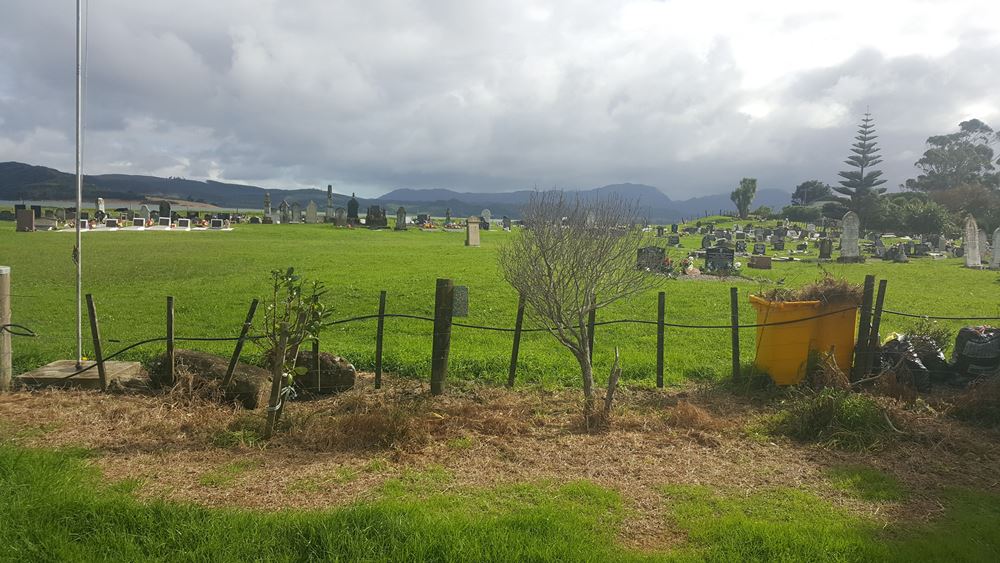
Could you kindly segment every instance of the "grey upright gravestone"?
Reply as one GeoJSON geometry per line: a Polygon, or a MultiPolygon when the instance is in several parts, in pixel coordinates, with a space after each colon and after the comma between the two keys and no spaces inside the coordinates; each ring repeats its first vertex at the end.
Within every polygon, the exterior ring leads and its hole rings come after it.
{"type": "Polygon", "coordinates": [[[981,269],[982,267],[978,236],[978,226],[974,217],[969,215],[966,220],[964,236],[964,247],[965,267],[975,269],[981,269]]]}
{"type": "Polygon", "coordinates": [[[993,232],[993,241],[992,254],[990,264],[990,270],[1000,270],[1000,226],[993,232]]]}
{"type": "Polygon", "coordinates": [[[841,238],[841,253],[838,262],[847,263],[856,263],[862,261],[859,244],[860,220],[857,214],[850,210],[844,217],[842,221],[843,227],[843,232],[841,238]]]}
{"type": "Polygon", "coordinates": [[[466,235],[467,234],[465,245],[472,247],[480,247],[479,218],[474,216],[470,216],[467,221],[466,235]]]}

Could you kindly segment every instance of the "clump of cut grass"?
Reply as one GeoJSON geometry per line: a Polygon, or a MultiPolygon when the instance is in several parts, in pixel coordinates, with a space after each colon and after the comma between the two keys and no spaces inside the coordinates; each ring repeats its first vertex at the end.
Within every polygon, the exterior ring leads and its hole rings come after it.
{"type": "Polygon", "coordinates": [[[894,477],[871,467],[856,465],[834,467],[828,470],[828,475],[834,487],[862,500],[883,502],[903,500],[905,493],[900,482],[894,477]]]}
{"type": "Polygon", "coordinates": [[[986,427],[1000,428],[1000,378],[996,377],[979,382],[972,386],[963,393],[955,398],[949,413],[952,417],[977,426],[986,427]]]}
{"type": "Polygon", "coordinates": [[[815,394],[800,394],[777,419],[773,431],[799,441],[816,442],[835,447],[856,450],[877,449],[897,431],[889,418],[887,409],[875,398],[869,395],[832,389],[825,389],[815,394]]]}
{"type": "Polygon", "coordinates": [[[713,430],[719,428],[719,421],[704,409],[685,400],[680,400],[677,404],[666,413],[666,420],[669,425],[680,428],[696,430],[713,430]]]}
{"type": "Polygon", "coordinates": [[[217,469],[207,472],[201,475],[198,480],[199,484],[203,486],[217,488],[225,488],[233,485],[236,479],[241,475],[252,469],[260,466],[262,462],[255,460],[238,460],[221,466],[217,469]]]}
{"type": "Polygon", "coordinates": [[[829,274],[817,281],[803,286],[797,289],[793,289],[785,287],[777,287],[763,292],[761,296],[769,301],[778,302],[805,301],[819,301],[825,304],[848,305],[860,305],[863,294],[863,288],[846,280],[835,278],[829,274]]]}

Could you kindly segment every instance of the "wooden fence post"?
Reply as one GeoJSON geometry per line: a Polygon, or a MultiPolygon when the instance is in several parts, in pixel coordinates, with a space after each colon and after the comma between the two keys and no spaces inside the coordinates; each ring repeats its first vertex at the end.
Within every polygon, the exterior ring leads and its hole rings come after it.
{"type": "Polygon", "coordinates": [[[226,374],[222,383],[222,388],[225,389],[230,385],[241,353],[248,333],[252,325],[252,321],[259,303],[258,299],[253,299],[248,312],[247,316],[243,325],[227,370],[226,374]]]}
{"type": "Polygon", "coordinates": [[[271,374],[272,378],[272,386],[267,411],[267,419],[264,434],[264,439],[270,439],[276,424],[280,415],[282,388],[284,381],[283,367],[284,367],[285,350],[288,338],[288,324],[284,322],[280,326],[280,333],[278,347],[274,350],[271,374]]]}
{"type": "Polygon", "coordinates": [[[884,279],[879,281],[878,289],[874,307],[867,349],[867,356],[865,368],[865,372],[870,372],[874,359],[874,355],[879,346],[879,332],[885,297],[887,285],[887,280],[884,279]]]}
{"type": "Polygon", "coordinates": [[[375,378],[374,383],[375,389],[380,389],[382,385],[383,359],[383,344],[384,324],[387,290],[382,290],[379,297],[378,316],[377,322],[376,345],[375,372],[375,378]]]}
{"type": "Polygon", "coordinates": [[[739,311],[738,288],[731,286],[730,293],[731,307],[732,359],[732,376],[734,380],[739,378],[741,374],[739,323],[739,311]]]}
{"type": "Polygon", "coordinates": [[[100,386],[102,391],[107,391],[107,381],[102,348],[101,340],[95,306],[92,294],[87,294],[86,298],[88,310],[95,353],[95,361],[97,365],[100,386]]]}
{"type": "Polygon", "coordinates": [[[665,292],[660,291],[658,295],[657,328],[657,365],[656,382],[657,388],[664,388],[664,364],[665,318],[665,292]]]}
{"type": "Polygon", "coordinates": [[[514,335],[508,376],[507,387],[512,388],[515,382],[517,362],[519,351],[519,347],[522,331],[525,303],[523,293],[519,297],[515,322],[514,335]]]}
{"type": "Polygon", "coordinates": [[[174,298],[171,296],[167,296],[166,309],[166,349],[167,371],[168,380],[172,386],[175,382],[175,352],[174,329],[174,298]]]}
{"type": "Polygon", "coordinates": [[[875,276],[873,275],[866,275],[864,284],[858,333],[857,342],[855,346],[854,363],[850,379],[852,382],[862,379],[866,373],[867,351],[871,329],[871,318],[875,276]]]}
{"type": "MultiPolygon", "coordinates": [[[[11,388],[12,376],[12,347],[11,333],[5,329],[0,329],[0,392],[7,391],[11,388]]],[[[0,326],[11,324],[10,283],[11,268],[7,266],[0,266],[0,326]]]]}
{"type": "Polygon", "coordinates": [[[596,320],[596,309],[593,309],[589,312],[587,328],[588,326],[588,335],[589,355],[592,364],[594,347],[595,330],[596,320]]]}
{"type": "Polygon", "coordinates": [[[452,279],[437,279],[436,286],[434,327],[432,353],[431,395],[439,395],[443,393],[447,373],[452,322],[454,290],[452,279]]]}

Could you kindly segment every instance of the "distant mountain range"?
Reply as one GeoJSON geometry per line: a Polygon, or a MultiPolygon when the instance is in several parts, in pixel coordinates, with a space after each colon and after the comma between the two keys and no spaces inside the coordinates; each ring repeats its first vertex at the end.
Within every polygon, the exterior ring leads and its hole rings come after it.
{"type": "MultiPolygon", "coordinates": [[[[218,182],[134,175],[109,174],[84,176],[84,199],[89,203],[98,197],[131,201],[149,201],[161,198],[207,203],[227,209],[261,209],[265,192],[270,192],[274,207],[283,199],[291,203],[297,201],[304,206],[312,199],[322,211],[326,203],[326,191],[319,189],[266,189],[261,187],[218,182]]],[[[378,204],[387,208],[387,214],[393,214],[396,207],[403,206],[411,216],[420,212],[442,217],[447,208],[456,217],[476,215],[488,208],[495,217],[506,215],[517,218],[523,205],[528,202],[532,190],[485,193],[459,192],[447,189],[421,189],[401,188],[372,199],[358,198],[362,214],[368,205],[378,204]]],[[[638,202],[646,219],[655,222],[673,221],[734,209],[727,193],[715,194],[683,200],[673,200],[653,186],[625,183],[578,191],[582,198],[599,197],[612,193],[638,202]]],[[[75,200],[75,176],[50,168],[15,162],[0,163],[0,200],[75,200]]],[[[774,189],[761,189],[757,193],[753,206],[764,205],[779,208],[790,203],[790,193],[774,189]]],[[[334,206],[346,207],[349,195],[334,193],[334,206]]]]}

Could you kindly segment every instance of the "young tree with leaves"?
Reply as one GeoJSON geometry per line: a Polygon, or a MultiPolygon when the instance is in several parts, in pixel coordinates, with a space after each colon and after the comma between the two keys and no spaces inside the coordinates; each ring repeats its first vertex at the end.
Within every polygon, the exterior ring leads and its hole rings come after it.
{"type": "Polygon", "coordinates": [[[887,181],[880,178],[882,171],[874,168],[882,161],[877,145],[874,122],[870,112],[866,112],[859,126],[858,133],[851,149],[852,155],[844,162],[855,169],[837,173],[843,178],[833,190],[845,196],[837,199],[850,210],[858,214],[863,224],[867,224],[877,212],[879,196],[886,192],[886,188],[877,187],[887,181]]]}
{"type": "Polygon", "coordinates": [[[832,196],[832,188],[827,184],[818,180],[809,180],[799,184],[795,189],[791,199],[792,205],[804,206],[812,204],[819,201],[829,200],[832,196]]]}
{"type": "Polygon", "coordinates": [[[757,180],[754,178],[743,178],[740,182],[739,187],[731,193],[730,197],[737,209],[738,214],[741,219],[745,219],[748,217],[750,208],[754,199],[757,187],[757,180]]]}

